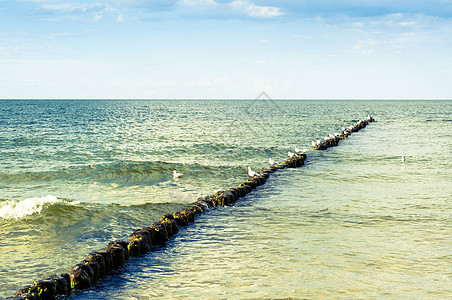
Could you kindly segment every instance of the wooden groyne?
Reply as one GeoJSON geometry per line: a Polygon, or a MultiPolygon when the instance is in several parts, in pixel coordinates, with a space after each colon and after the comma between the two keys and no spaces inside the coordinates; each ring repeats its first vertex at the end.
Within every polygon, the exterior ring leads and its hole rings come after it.
{"type": "MultiPolygon", "coordinates": [[[[132,256],[139,256],[147,253],[154,248],[165,244],[171,236],[176,235],[180,228],[195,222],[196,216],[219,206],[227,206],[235,202],[266,182],[273,173],[283,169],[301,167],[307,157],[305,153],[293,153],[289,159],[262,170],[252,177],[236,186],[223,191],[219,191],[214,195],[199,198],[191,205],[180,211],[163,215],[160,220],[147,227],[135,230],[130,236],[128,241],[112,241],[103,249],[88,254],[84,260],[73,266],[69,272],[35,281],[31,284],[20,289],[16,292],[16,296],[5,299],[13,299],[54,300],[59,295],[68,295],[77,291],[89,288],[102,279],[109,273],[123,265],[132,256]]],[[[321,140],[313,141],[310,150],[324,150],[338,145],[341,140],[345,139],[353,133],[365,128],[369,123],[374,121],[373,117],[368,116],[367,120],[362,120],[347,128],[343,128],[341,133],[331,134],[321,140]]]]}

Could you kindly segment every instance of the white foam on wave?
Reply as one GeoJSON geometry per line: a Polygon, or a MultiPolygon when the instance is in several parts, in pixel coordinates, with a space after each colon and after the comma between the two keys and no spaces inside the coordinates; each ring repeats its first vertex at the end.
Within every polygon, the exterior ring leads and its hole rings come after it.
{"type": "MultiPolygon", "coordinates": [[[[19,201],[13,200],[7,201],[0,203],[0,218],[9,219],[20,219],[26,216],[31,215],[36,213],[40,213],[45,205],[51,205],[57,203],[62,203],[63,201],[52,195],[48,195],[44,197],[35,197],[29,198],[19,201]]],[[[75,203],[70,204],[77,204],[77,202],[73,202],[75,203]]]]}

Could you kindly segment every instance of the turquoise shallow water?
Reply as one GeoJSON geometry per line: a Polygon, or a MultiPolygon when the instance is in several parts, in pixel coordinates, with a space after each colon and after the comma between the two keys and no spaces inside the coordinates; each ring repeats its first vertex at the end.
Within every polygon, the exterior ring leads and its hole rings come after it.
{"type": "Polygon", "coordinates": [[[443,298],[451,295],[452,264],[451,171],[452,101],[283,101],[258,100],[254,101],[0,101],[0,158],[2,162],[0,173],[0,297],[10,296],[23,285],[52,274],[67,271],[91,251],[103,248],[112,239],[126,239],[133,230],[156,222],[162,214],[176,211],[199,198],[239,183],[247,178],[246,166],[261,170],[271,158],[280,161],[293,146],[308,147],[311,141],[340,130],[371,114],[378,121],[326,151],[309,151],[305,167],[276,174],[264,185],[232,206],[217,209],[203,215],[192,225],[184,229],[165,246],[142,257],[131,259],[120,273],[109,277],[95,288],[70,297],[75,299],[220,298],[254,299],[259,298],[443,298]],[[173,168],[186,174],[175,182],[171,175],[173,168]]]}

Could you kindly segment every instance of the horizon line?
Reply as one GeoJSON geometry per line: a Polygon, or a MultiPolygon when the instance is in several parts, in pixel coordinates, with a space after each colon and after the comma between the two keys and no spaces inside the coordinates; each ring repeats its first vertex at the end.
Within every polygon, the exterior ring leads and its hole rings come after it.
{"type": "Polygon", "coordinates": [[[21,100],[25,101],[36,100],[45,100],[49,101],[56,100],[62,100],[101,101],[172,101],[194,101],[198,100],[213,101],[240,101],[265,100],[288,101],[452,101],[452,98],[270,98],[261,98],[258,97],[254,98],[0,98],[0,101],[21,100]]]}

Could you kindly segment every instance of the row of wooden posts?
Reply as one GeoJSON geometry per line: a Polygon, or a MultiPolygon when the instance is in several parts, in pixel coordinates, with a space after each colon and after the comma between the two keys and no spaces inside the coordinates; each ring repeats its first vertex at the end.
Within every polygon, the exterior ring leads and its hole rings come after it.
{"type": "MultiPolygon", "coordinates": [[[[165,244],[169,238],[178,232],[180,227],[186,226],[195,221],[196,216],[219,206],[227,206],[234,203],[239,199],[265,183],[271,174],[281,169],[301,167],[306,157],[306,153],[295,153],[290,158],[280,163],[264,169],[253,177],[236,186],[223,191],[219,191],[214,195],[201,198],[183,210],[162,216],[160,220],[147,227],[136,230],[130,235],[129,241],[112,241],[103,249],[89,254],[84,260],[72,267],[70,272],[35,281],[30,285],[18,290],[15,297],[6,298],[13,299],[54,300],[59,295],[67,295],[79,290],[90,288],[107,274],[124,265],[125,261],[132,256],[139,256],[147,253],[154,248],[165,244]]],[[[350,134],[366,127],[374,119],[369,116],[367,120],[362,120],[346,129],[344,127],[340,134],[331,135],[322,141],[313,142],[311,150],[324,150],[338,145],[339,141],[347,138],[350,134]]]]}

